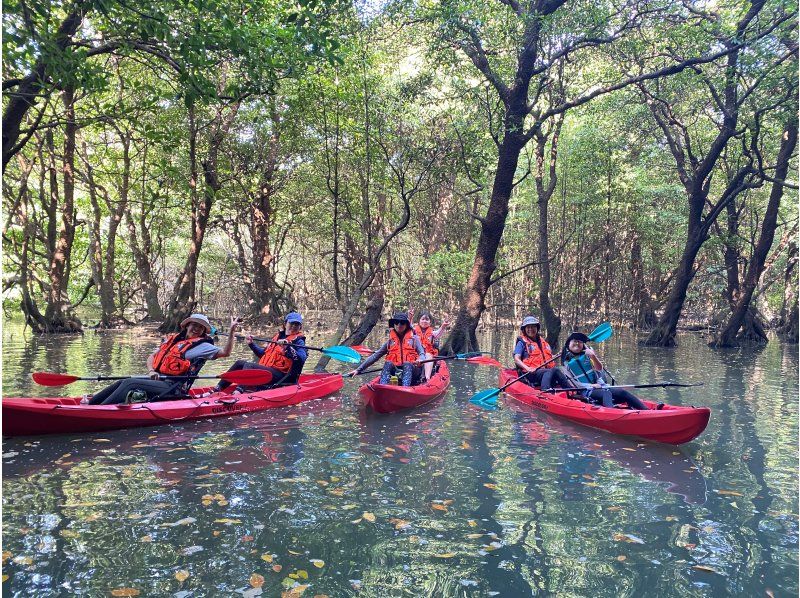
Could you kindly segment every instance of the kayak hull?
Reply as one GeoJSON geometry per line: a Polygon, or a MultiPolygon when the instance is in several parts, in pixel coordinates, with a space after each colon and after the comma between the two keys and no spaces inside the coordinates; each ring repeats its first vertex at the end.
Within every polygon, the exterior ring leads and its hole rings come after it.
{"type": "Polygon", "coordinates": [[[415,408],[431,402],[445,394],[450,384],[450,377],[446,362],[440,361],[438,370],[429,382],[415,386],[407,387],[395,385],[379,384],[379,376],[360,387],[359,392],[366,406],[378,413],[388,413],[415,408]]]}
{"type": "MultiPolygon", "coordinates": [[[[662,409],[656,409],[657,403],[644,401],[651,410],[644,411],[616,408],[608,408],[587,404],[575,399],[571,399],[564,393],[544,393],[521,382],[516,382],[504,390],[510,397],[526,405],[553,415],[565,418],[575,423],[617,434],[642,438],[653,441],[677,445],[692,441],[706,429],[710,416],[710,409],[702,407],[664,405],[662,409]]],[[[515,370],[505,369],[500,372],[500,387],[518,377],[515,370]]]]}
{"type": "Polygon", "coordinates": [[[225,392],[216,393],[207,397],[198,397],[209,388],[192,389],[189,399],[127,405],[80,405],[80,397],[60,398],[3,398],[2,403],[2,432],[4,436],[16,436],[103,431],[126,428],[159,425],[249,413],[293,405],[327,396],[340,390],[343,385],[342,376],[337,374],[310,374],[301,376],[297,384],[253,393],[232,395],[225,392]]]}

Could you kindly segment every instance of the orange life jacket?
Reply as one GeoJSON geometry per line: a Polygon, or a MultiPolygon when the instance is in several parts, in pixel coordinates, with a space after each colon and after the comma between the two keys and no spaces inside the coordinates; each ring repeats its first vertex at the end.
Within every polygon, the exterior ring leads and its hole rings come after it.
{"type": "Polygon", "coordinates": [[[197,373],[205,362],[205,360],[197,360],[193,362],[185,358],[185,353],[192,348],[203,343],[214,343],[209,335],[191,339],[179,339],[180,333],[169,335],[159,348],[152,361],[154,370],[161,374],[171,376],[193,375],[197,373]]]}
{"type": "MultiPolygon", "coordinates": [[[[516,340],[521,341],[525,344],[527,355],[523,361],[524,364],[533,368],[537,368],[541,366],[552,358],[552,352],[550,347],[546,340],[540,337],[539,338],[541,345],[525,336],[521,336],[516,340]]],[[[555,362],[552,362],[543,367],[550,368],[555,367],[555,362]]]]}
{"type": "Polygon", "coordinates": [[[439,354],[438,347],[435,346],[438,340],[433,337],[433,327],[431,326],[423,330],[420,325],[415,325],[413,331],[417,335],[427,354],[431,356],[436,356],[439,354]]]}
{"type": "Polygon", "coordinates": [[[416,338],[412,330],[410,330],[406,333],[401,341],[394,329],[389,332],[389,345],[386,359],[395,365],[398,366],[408,362],[414,362],[419,359],[419,355],[415,347],[414,339],[416,338]]]}
{"type": "MultiPolygon", "coordinates": [[[[293,360],[285,355],[286,346],[273,343],[269,343],[265,348],[265,352],[257,362],[261,365],[273,368],[284,373],[289,373],[293,364],[293,360]]],[[[303,332],[288,335],[284,338],[287,342],[292,343],[298,339],[305,339],[303,332]]],[[[277,333],[272,340],[278,341],[281,333],[277,333]]]]}

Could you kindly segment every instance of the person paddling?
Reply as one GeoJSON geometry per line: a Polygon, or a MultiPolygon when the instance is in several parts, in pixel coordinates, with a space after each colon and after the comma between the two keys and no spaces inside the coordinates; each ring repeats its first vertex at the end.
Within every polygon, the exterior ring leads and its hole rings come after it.
{"type": "MultiPolygon", "coordinates": [[[[208,318],[202,314],[192,314],[180,323],[181,331],[166,337],[158,349],[147,358],[147,365],[151,379],[133,378],[119,381],[93,395],[87,402],[92,405],[104,405],[124,403],[130,391],[139,391],[145,394],[148,400],[161,400],[185,397],[195,380],[190,376],[196,376],[206,361],[229,356],[233,349],[235,335],[231,333],[224,348],[216,347],[210,334],[212,328],[208,318]],[[181,376],[181,378],[161,380],[162,376],[181,376]]],[[[231,316],[230,325],[231,332],[235,331],[239,324],[238,318],[231,316]]]]}
{"type": "Polygon", "coordinates": [[[631,409],[648,410],[647,406],[636,396],[622,388],[605,388],[606,384],[601,375],[604,368],[593,349],[585,346],[589,339],[586,334],[579,332],[573,332],[568,337],[561,354],[561,361],[571,382],[567,386],[583,388],[583,395],[591,401],[604,407],[613,407],[617,404],[626,403],[631,409]]]}
{"type": "Polygon", "coordinates": [[[518,374],[528,374],[520,380],[531,386],[547,388],[551,386],[553,372],[551,371],[555,366],[551,348],[545,339],[540,336],[540,321],[534,316],[526,316],[523,320],[520,327],[520,335],[517,337],[513,355],[518,374]]]}
{"type": "Polygon", "coordinates": [[[389,340],[356,368],[343,375],[352,377],[365,370],[379,359],[385,355],[386,359],[381,374],[379,384],[388,384],[392,375],[399,375],[401,386],[411,386],[421,378],[421,367],[418,363],[425,354],[425,350],[417,336],[413,332],[407,313],[397,312],[389,320],[390,331],[389,340]]]}
{"type": "MultiPolygon", "coordinates": [[[[274,342],[268,343],[261,347],[255,343],[252,335],[248,335],[246,339],[250,348],[259,359],[257,363],[242,359],[236,361],[228,371],[251,369],[265,370],[270,371],[273,377],[271,384],[255,389],[260,390],[281,385],[293,384],[297,382],[308,355],[305,346],[305,338],[302,328],[303,319],[300,313],[292,311],[285,316],[282,326],[272,338],[274,342]]],[[[216,391],[226,389],[231,383],[221,380],[216,387],[216,391]]]]}
{"type": "MultiPolygon", "coordinates": [[[[420,315],[418,322],[413,328],[414,333],[419,339],[425,351],[426,355],[425,359],[430,359],[439,355],[439,342],[444,333],[449,327],[449,321],[447,316],[444,317],[442,323],[438,329],[433,330],[433,317],[429,311],[423,310],[420,315]]],[[[434,362],[429,362],[424,364],[424,376],[425,380],[430,380],[433,370],[434,362]]],[[[409,318],[413,323],[414,315],[414,310],[409,307],[409,318]]]]}

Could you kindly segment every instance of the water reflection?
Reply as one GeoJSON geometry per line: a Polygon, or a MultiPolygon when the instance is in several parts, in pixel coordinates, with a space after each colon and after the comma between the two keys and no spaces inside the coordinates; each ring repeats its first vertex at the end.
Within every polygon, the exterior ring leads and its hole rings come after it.
{"type": "MultiPolygon", "coordinates": [[[[705,380],[703,388],[652,395],[667,402],[710,405],[714,414],[704,435],[681,449],[623,439],[572,424],[506,400],[492,413],[470,406],[469,395],[497,383],[497,370],[458,363],[453,366],[453,387],[445,398],[416,411],[377,417],[362,410],[353,381],[338,396],[288,408],[226,419],[110,433],[5,440],[3,450],[4,592],[17,596],[103,595],[129,587],[146,595],[252,595],[278,596],[288,587],[308,585],[305,595],[419,596],[634,595],[679,596],[797,594],[797,348],[772,343],[761,353],[710,351],[699,337],[685,336],[679,350],[649,350],[620,334],[602,345],[603,356],[620,381],[705,380]]],[[[55,341],[25,336],[9,325],[4,332],[4,392],[8,395],[41,393],[25,375],[34,370],[105,373],[134,371],[151,349],[155,337],[125,332],[94,334],[55,341]]],[[[505,334],[487,340],[507,363],[511,342],[505,334]]],[[[64,394],[87,392],[77,384],[63,389],[64,394]]]]}

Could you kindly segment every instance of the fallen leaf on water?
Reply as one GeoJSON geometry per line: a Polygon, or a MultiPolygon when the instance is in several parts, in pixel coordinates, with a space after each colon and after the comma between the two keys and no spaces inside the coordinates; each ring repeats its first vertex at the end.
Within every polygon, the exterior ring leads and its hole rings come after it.
{"type": "Polygon", "coordinates": [[[456,556],[456,553],[449,552],[451,553],[446,553],[434,554],[433,556],[437,558],[451,558],[456,556]]]}
{"type": "Polygon", "coordinates": [[[714,573],[718,573],[716,570],[711,567],[702,565],[695,565],[691,567],[693,568],[693,569],[701,571],[714,573]]]}
{"type": "Polygon", "coordinates": [[[4,582],[8,580],[10,575],[4,574],[2,576],[2,582],[4,582]]]}
{"type": "Polygon", "coordinates": [[[288,553],[294,555],[301,555],[304,553],[300,552],[297,552],[292,550],[288,550],[288,553]]]}
{"type": "Polygon", "coordinates": [[[265,579],[263,576],[257,573],[254,573],[250,576],[249,581],[250,585],[255,588],[259,588],[263,586],[265,579]]]}
{"type": "Polygon", "coordinates": [[[463,441],[461,447],[461,448],[467,450],[465,449],[469,449],[472,447],[465,441],[463,441]]]}
{"type": "Polygon", "coordinates": [[[474,520],[471,519],[467,521],[467,522],[470,527],[477,527],[478,523],[474,520]]]}
{"type": "Polygon", "coordinates": [[[447,506],[440,504],[436,503],[432,503],[430,508],[437,510],[447,512],[448,510],[447,506]]]}
{"type": "Polygon", "coordinates": [[[78,537],[78,533],[73,530],[66,529],[62,529],[59,533],[62,537],[69,538],[73,538],[78,537]]]}
{"type": "Polygon", "coordinates": [[[301,596],[305,591],[308,587],[307,583],[306,585],[297,585],[281,593],[281,598],[295,598],[301,596]]]}
{"type": "Polygon", "coordinates": [[[583,482],[584,485],[588,487],[598,487],[601,485],[596,482],[583,482]]]}
{"type": "Polygon", "coordinates": [[[484,487],[494,490],[495,489],[497,489],[497,485],[493,483],[483,483],[484,487]]]}
{"type": "Polygon", "coordinates": [[[192,517],[187,517],[171,523],[164,523],[160,525],[163,527],[173,527],[183,525],[187,525],[195,522],[197,520],[192,517]]]}
{"type": "Polygon", "coordinates": [[[190,575],[188,571],[184,570],[180,570],[176,572],[174,576],[177,581],[182,582],[186,580],[190,575]]]}
{"type": "Polygon", "coordinates": [[[322,568],[325,566],[325,562],[323,560],[319,559],[311,559],[310,561],[314,566],[318,568],[322,568]]]}
{"type": "Polygon", "coordinates": [[[635,452],[636,450],[636,449],[628,447],[623,447],[623,451],[624,450],[632,452],[635,452]]]}
{"type": "Polygon", "coordinates": [[[446,506],[448,506],[454,503],[454,499],[446,499],[441,502],[446,506]]]}
{"type": "Polygon", "coordinates": [[[18,556],[13,559],[14,563],[22,565],[30,565],[34,562],[33,561],[32,557],[28,556],[18,556]]]}
{"type": "Polygon", "coordinates": [[[470,539],[476,539],[481,537],[485,534],[475,533],[471,533],[473,534],[468,534],[466,537],[470,539]]]}
{"type": "Polygon", "coordinates": [[[362,517],[366,520],[370,522],[375,522],[376,518],[374,514],[370,512],[363,512],[362,517]]]}
{"type": "Polygon", "coordinates": [[[222,532],[218,530],[214,530],[212,533],[215,537],[219,536],[222,532]]]}
{"type": "Polygon", "coordinates": [[[282,567],[280,564],[276,564],[272,566],[272,570],[277,573],[278,571],[279,573],[282,569],[282,567]]]}
{"type": "Polygon", "coordinates": [[[665,521],[671,522],[673,521],[677,521],[678,519],[677,517],[673,516],[667,516],[665,519],[665,521]]]}
{"type": "Polygon", "coordinates": [[[359,519],[352,520],[351,523],[356,524],[360,523],[363,519],[364,518],[357,518],[359,519]]]}
{"type": "Polygon", "coordinates": [[[13,554],[9,551],[3,551],[2,554],[2,563],[4,564],[12,555],[13,554]]]}
{"type": "Polygon", "coordinates": [[[236,519],[224,518],[220,518],[222,519],[218,519],[214,520],[214,523],[231,524],[240,524],[241,522],[240,520],[236,519]]]}
{"type": "Polygon", "coordinates": [[[616,541],[622,541],[630,543],[641,544],[646,543],[641,539],[633,535],[627,534],[617,533],[612,537],[616,541]]]}
{"type": "Polygon", "coordinates": [[[94,439],[93,441],[97,443],[106,442],[111,442],[111,440],[110,439],[100,438],[98,439],[94,439]]]}
{"type": "Polygon", "coordinates": [[[610,506],[605,510],[610,511],[620,511],[622,507],[618,506],[610,506]]]}
{"type": "Polygon", "coordinates": [[[132,597],[140,595],[140,590],[133,588],[126,587],[124,588],[118,588],[111,591],[111,595],[117,597],[132,597]]]}
{"type": "Polygon", "coordinates": [[[261,555],[261,559],[268,563],[274,562],[273,561],[273,555],[268,553],[266,553],[261,555]]]}
{"type": "Polygon", "coordinates": [[[144,535],[146,536],[142,536],[139,541],[142,542],[153,542],[153,540],[152,536],[148,535],[144,535]]]}
{"type": "Polygon", "coordinates": [[[226,506],[230,503],[228,501],[223,499],[218,501],[218,506],[226,506]]]}
{"type": "Polygon", "coordinates": [[[203,506],[209,506],[211,505],[213,501],[209,500],[202,500],[201,502],[203,506]]]}
{"type": "Polygon", "coordinates": [[[388,521],[394,525],[396,529],[401,530],[411,526],[412,525],[408,521],[396,518],[392,518],[388,521]]]}
{"type": "Polygon", "coordinates": [[[242,542],[252,542],[254,539],[255,538],[251,535],[246,535],[241,537],[242,542]]]}
{"type": "Polygon", "coordinates": [[[625,561],[627,557],[623,555],[618,555],[616,559],[617,561],[621,562],[625,561]]]}
{"type": "Polygon", "coordinates": [[[739,496],[739,497],[743,496],[743,494],[735,491],[723,489],[720,489],[716,492],[721,495],[739,496]]]}

